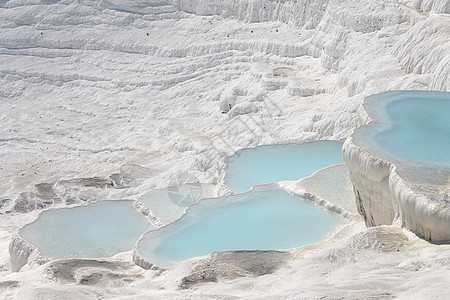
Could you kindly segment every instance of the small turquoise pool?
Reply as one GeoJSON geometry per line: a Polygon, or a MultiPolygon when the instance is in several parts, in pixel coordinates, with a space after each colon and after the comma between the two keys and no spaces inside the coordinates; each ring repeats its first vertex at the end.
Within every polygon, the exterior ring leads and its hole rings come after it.
{"type": "Polygon", "coordinates": [[[250,190],[253,186],[267,183],[291,180],[297,180],[309,176],[316,171],[325,167],[332,165],[344,163],[342,156],[342,149],[343,141],[320,141],[311,143],[297,144],[277,145],[263,146],[239,151],[226,160],[226,170],[225,183],[233,192],[238,193],[244,192],[250,190]]]}
{"type": "Polygon", "coordinates": [[[264,186],[259,186],[250,192],[244,194],[205,200],[191,207],[187,214],[177,221],[159,230],[146,233],[137,245],[137,250],[142,257],[151,262],[161,265],[165,265],[192,257],[207,255],[214,251],[231,250],[270,249],[288,249],[318,242],[326,238],[345,222],[343,218],[300,198],[287,193],[275,184],[264,186]]]}
{"type": "Polygon", "coordinates": [[[387,93],[378,95],[377,100],[369,103],[369,108],[375,111],[380,115],[384,115],[390,119],[383,122],[387,125],[374,135],[374,140],[382,149],[399,157],[405,158],[409,160],[427,163],[444,164],[450,165],[450,93],[433,92],[425,91],[404,91],[396,93],[387,93]]]}
{"type": "Polygon", "coordinates": [[[154,228],[133,206],[133,201],[104,201],[85,206],[72,208],[56,209],[43,212],[36,221],[25,226],[20,230],[19,235],[25,240],[38,247],[42,256],[55,259],[62,258],[74,258],[109,257],[118,253],[131,250],[136,242],[142,234],[154,228]]]}

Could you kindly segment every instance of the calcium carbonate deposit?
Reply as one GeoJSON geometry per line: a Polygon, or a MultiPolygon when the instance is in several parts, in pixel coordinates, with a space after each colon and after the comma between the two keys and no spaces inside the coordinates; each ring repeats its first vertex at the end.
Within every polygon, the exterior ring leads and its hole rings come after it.
{"type": "Polygon", "coordinates": [[[372,120],[368,124],[357,129],[354,135],[348,138],[343,148],[344,158],[349,167],[354,188],[358,210],[363,215],[367,225],[395,224],[405,227],[427,239],[440,242],[450,241],[450,207],[449,202],[450,162],[450,123],[448,117],[450,113],[450,93],[421,91],[395,91],[375,95],[366,98],[363,106],[372,120]]]}
{"type": "MultiPolygon", "coordinates": [[[[390,201],[378,202],[372,212],[390,222],[368,222],[369,228],[358,214],[352,187],[361,192],[355,181],[354,171],[342,165],[320,170],[309,177],[279,184],[284,189],[340,214],[350,223],[324,242],[285,251],[266,251],[262,250],[218,252],[181,261],[166,269],[153,266],[144,269],[134,263],[132,250],[101,258],[67,258],[51,260],[32,254],[33,246],[15,238],[22,227],[38,219],[42,211],[87,205],[104,200],[135,200],[135,207],[155,227],[162,226],[184,213],[184,201],[195,203],[202,194],[198,187],[208,187],[208,193],[220,196],[231,193],[225,184],[225,158],[242,149],[265,145],[346,139],[370,119],[360,107],[366,96],[394,90],[426,90],[450,92],[450,0],[444,0],[43,0],[0,0],[0,298],[5,299],[342,299],[446,299],[450,283],[450,246],[447,241],[431,242],[418,236],[434,239],[435,226],[430,226],[430,235],[417,232],[415,228],[392,220],[419,223],[420,216],[396,217],[390,201]],[[173,204],[174,212],[160,219],[150,208],[164,202],[173,204]],[[165,193],[162,202],[144,203],[148,193],[165,193]],[[27,262],[15,273],[9,257],[27,262]]],[[[407,191],[397,177],[386,178],[368,158],[367,170],[384,184],[402,188],[394,191],[399,195],[407,191]]],[[[377,182],[362,181],[366,193],[380,195],[387,191],[377,182]]],[[[434,211],[425,200],[419,205],[432,216],[434,211]]],[[[424,176],[434,176],[426,170],[424,176]]]]}

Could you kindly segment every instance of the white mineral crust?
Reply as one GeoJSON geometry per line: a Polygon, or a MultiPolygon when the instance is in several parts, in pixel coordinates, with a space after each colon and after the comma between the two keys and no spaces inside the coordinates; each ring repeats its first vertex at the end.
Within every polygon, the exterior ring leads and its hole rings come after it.
{"type": "Polygon", "coordinates": [[[359,213],[364,217],[367,226],[373,226],[387,224],[393,224],[404,227],[427,239],[434,241],[450,241],[450,206],[444,195],[438,195],[415,189],[403,178],[399,175],[395,164],[379,158],[358,146],[353,142],[353,138],[348,138],[344,144],[343,149],[344,160],[349,167],[359,213]]]}
{"type": "MultiPolygon", "coordinates": [[[[448,295],[450,245],[433,245],[395,226],[367,228],[357,221],[333,239],[318,245],[294,250],[296,259],[273,273],[261,277],[219,278],[218,282],[203,283],[186,290],[179,290],[180,281],[195,268],[196,259],[180,263],[169,271],[145,270],[133,264],[131,251],[100,261],[67,260],[23,266],[20,272],[13,272],[22,262],[9,262],[8,245],[20,227],[36,218],[38,209],[109,199],[137,199],[150,190],[185,183],[223,183],[223,158],[239,149],[258,145],[346,138],[359,126],[358,108],[365,96],[389,90],[408,89],[450,91],[450,21],[448,0],[265,0],[255,1],[233,0],[0,0],[0,228],[0,298],[23,299],[73,298],[78,299],[108,298],[201,299],[245,298],[249,299],[338,298],[406,299],[443,298],[448,295]]],[[[398,193],[404,191],[384,163],[369,160],[365,170],[398,193]]],[[[395,214],[391,203],[382,202],[372,217],[410,222],[415,218],[395,214]]],[[[432,234],[440,225],[431,218],[421,225],[432,234]]],[[[438,213],[435,208],[420,204],[425,216],[438,213]]],[[[13,242],[17,258],[24,248],[13,242]]],[[[377,194],[390,190],[374,185],[377,194]]]]}

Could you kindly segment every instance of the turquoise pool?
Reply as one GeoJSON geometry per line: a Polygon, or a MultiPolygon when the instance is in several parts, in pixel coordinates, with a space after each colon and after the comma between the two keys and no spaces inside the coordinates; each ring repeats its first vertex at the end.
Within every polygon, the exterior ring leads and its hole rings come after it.
{"type": "Polygon", "coordinates": [[[233,155],[226,159],[225,179],[225,183],[233,192],[238,193],[244,192],[250,190],[254,185],[290,180],[297,180],[309,176],[316,171],[325,167],[332,165],[344,163],[342,156],[342,149],[343,141],[319,141],[310,143],[298,144],[276,145],[264,146],[238,151],[233,155]]]}
{"type": "MultiPolygon", "coordinates": [[[[140,210],[148,211],[157,225],[153,226],[133,205],[133,201],[104,201],[81,207],[58,209],[46,211],[34,222],[25,226],[19,233],[22,238],[38,247],[42,256],[51,258],[106,257],[130,250],[139,239],[136,250],[148,261],[163,265],[193,257],[206,255],[214,251],[229,250],[286,249],[315,243],[324,239],[346,221],[341,217],[311,203],[288,193],[275,184],[258,186],[250,192],[226,197],[210,198],[216,196],[214,185],[200,184],[187,184],[149,192],[138,199],[137,204],[140,210]],[[156,230],[158,225],[168,225],[156,230]]],[[[246,191],[257,184],[287,180],[297,180],[307,176],[322,168],[343,162],[341,151],[342,142],[320,141],[312,143],[266,146],[240,151],[227,160],[226,182],[236,192],[246,191]]]]}
{"type": "Polygon", "coordinates": [[[133,206],[133,201],[103,201],[86,206],[71,208],[56,209],[43,212],[36,221],[25,226],[20,230],[19,235],[27,241],[38,247],[42,256],[55,259],[62,258],[108,257],[121,252],[132,250],[134,245],[141,235],[153,228],[147,220],[133,206]]]}
{"type": "Polygon", "coordinates": [[[409,160],[427,163],[444,164],[450,165],[450,93],[415,91],[404,91],[397,93],[388,93],[382,94],[377,97],[377,101],[373,101],[368,104],[368,107],[380,115],[385,115],[388,119],[383,119],[385,125],[374,136],[374,141],[384,150],[399,157],[405,158],[409,160]]]}
{"type": "Polygon", "coordinates": [[[286,249],[315,243],[324,239],[332,233],[346,221],[341,217],[298,197],[291,195],[280,188],[275,184],[264,186],[259,186],[250,192],[243,194],[213,199],[207,199],[191,207],[187,214],[177,221],[159,230],[146,233],[137,245],[137,250],[142,257],[151,262],[161,265],[165,265],[192,257],[207,255],[214,251],[230,250],[267,249],[286,249]]]}

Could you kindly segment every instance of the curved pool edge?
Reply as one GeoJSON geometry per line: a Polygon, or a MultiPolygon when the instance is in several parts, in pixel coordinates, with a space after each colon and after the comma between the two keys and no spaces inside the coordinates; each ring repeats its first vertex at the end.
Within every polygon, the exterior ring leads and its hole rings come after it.
{"type": "MultiPolygon", "coordinates": [[[[249,150],[263,149],[267,149],[279,147],[292,146],[313,146],[317,144],[326,144],[339,143],[343,144],[346,138],[336,139],[337,140],[329,139],[324,139],[299,142],[278,143],[272,144],[267,144],[259,145],[247,148],[240,148],[230,155],[225,157],[221,161],[221,166],[219,172],[219,177],[217,185],[218,187],[218,196],[227,196],[237,194],[241,194],[249,191],[253,189],[254,187],[267,184],[278,183],[284,181],[290,181],[286,179],[284,180],[277,180],[260,183],[250,186],[248,189],[240,191],[234,191],[230,185],[230,184],[226,182],[229,175],[230,161],[237,156],[237,157],[249,150]]],[[[344,163],[341,162],[322,167],[318,169],[306,176],[300,177],[293,180],[300,180],[303,178],[311,176],[312,174],[321,169],[337,164],[344,163]]]]}
{"type": "MultiPolygon", "coordinates": [[[[41,219],[43,214],[58,210],[71,210],[91,206],[89,205],[108,202],[118,202],[116,201],[128,202],[135,208],[138,213],[142,213],[133,206],[136,200],[126,199],[113,200],[109,199],[107,200],[102,200],[82,205],[60,206],[53,207],[40,211],[38,215],[31,221],[20,227],[17,232],[13,235],[9,244],[9,250],[11,269],[14,272],[19,272],[24,266],[29,265],[31,266],[44,264],[50,261],[64,259],[99,259],[110,258],[122,253],[133,250],[133,248],[113,254],[113,255],[105,257],[75,257],[53,258],[42,255],[39,247],[28,241],[23,236],[22,238],[21,233],[24,228],[37,222],[41,219]]],[[[144,215],[143,215],[149,222],[151,224],[150,220],[144,215]]]]}
{"type": "Polygon", "coordinates": [[[340,215],[343,218],[349,221],[355,221],[358,217],[353,214],[345,209],[323,198],[309,192],[305,190],[294,187],[288,181],[284,181],[279,183],[281,188],[287,192],[295,196],[300,197],[323,208],[330,212],[340,215]]]}
{"type": "Polygon", "coordinates": [[[290,260],[296,260],[304,258],[305,254],[310,254],[316,251],[326,248],[328,244],[335,243],[350,235],[351,230],[357,226],[363,226],[361,220],[354,219],[340,226],[323,240],[319,241],[315,243],[292,248],[285,249],[263,250],[231,250],[215,251],[206,255],[189,258],[178,262],[173,262],[170,266],[164,267],[148,260],[141,256],[137,248],[138,243],[136,243],[132,258],[134,263],[138,266],[146,270],[159,271],[164,271],[172,269],[173,266],[184,263],[192,263],[200,265],[209,260],[213,259],[214,256],[218,254],[234,253],[239,252],[244,252],[248,253],[257,252],[267,253],[269,255],[273,253],[283,253],[290,256],[290,260]]]}
{"type": "Polygon", "coordinates": [[[150,230],[142,234],[136,242],[133,248],[133,252],[132,259],[135,264],[140,267],[147,270],[151,270],[155,269],[160,270],[164,270],[168,268],[162,266],[150,261],[146,259],[141,255],[139,251],[139,247],[141,243],[147,235],[152,234],[156,234],[160,233],[162,229],[174,223],[178,222],[194,207],[201,205],[202,202],[207,201],[211,199],[215,199],[225,197],[247,194],[251,193],[255,188],[268,186],[273,185],[278,185],[278,183],[268,183],[254,186],[248,191],[241,193],[235,194],[237,193],[232,193],[225,195],[212,198],[202,198],[197,202],[187,207],[185,213],[177,219],[168,224],[156,230],[150,230]]]}
{"type": "MultiPolygon", "coordinates": [[[[364,218],[367,226],[389,225],[393,224],[407,229],[428,240],[438,242],[450,242],[450,203],[446,194],[441,192],[437,186],[425,182],[421,184],[412,183],[404,176],[399,175],[399,166],[359,146],[353,138],[356,132],[343,143],[343,157],[350,170],[350,177],[353,185],[358,211],[364,218]]],[[[365,122],[364,127],[373,122],[371,112],[363,113],[365,101],[360,110],[361,120],[365,122]]],[[[378,94],[367,97],[364,101],[371,100],[378,94]]]]}
{"type": "MultiPolygon", "coordinates": [[[[157,270],[164,271],[172,268],[173,265],[186,261],[192,260],[203,259],[209,257],[214,253],[237,252],[235,251],[250,252],[254,251],[271,252],[283,252],[290,253],[295,250],[323,243],[335,238],[343,228],[344,228],[355,222],[362,222],[357,216],[336,205],[335,205],[320,197],[307,192],[292,191],[285,185],[291,181],[281,181],[261,184],[253,186],[250,190],[240,193],[235,193],[223,196],[219,196],[214,198],[204,198],[188,207],[183,216],[164,226],[155,230],[148,231],[142,234],[136,242],[133,249],[132,260],[138,266],[146,270],[157,270]],[[341,217],[344,222],[329,232],[325,239],[312,244],[292,248],[280,249],[255,249],[251,250],[247,249],[242,250],[223,250],[215,251],[205,255],[201,255],[184,259],[180,261],[172,262],[168,264],[159,264],[143,257],[139,250],[141,243],[148,235],[159,235],[168,226],[179,222],[194,208],[209,200],[220,198],[234,197],[235,196],[249,194],[258,190],[270,187],[276,187],[285,192],[310,203],[329,213],[337,215],[341,217]]],[[[335,166],[337,165],[333,165],[325,168],[324,169],[335,166]]],[[[322,171],[321,169],[316,172],[322,171]]]]}
{"type": "Polygon", "coordinates": [[[18,272],[26,265],[33,261],[37,261],[41,257],[39,249],[34,245],[28,242],[16,233],[12,237],[9,245],[9,249],[11,270],[14,272],[18,272]]]}
{"type": "Polygon", "coordinates": [[[153,268],[158,268],[160,267],[156,265],[142,257],[139,252],[136,248],[136,245],[137,245],[139,241],[136,243],[134,250],[133,248],[133,253],[132,258],[133,262],[138,266],[146,270],[149,270],[153,268]]]}

